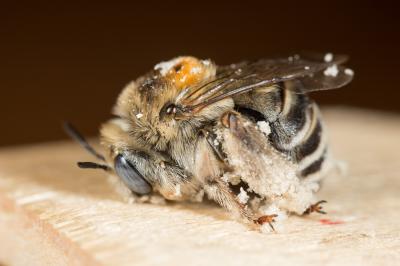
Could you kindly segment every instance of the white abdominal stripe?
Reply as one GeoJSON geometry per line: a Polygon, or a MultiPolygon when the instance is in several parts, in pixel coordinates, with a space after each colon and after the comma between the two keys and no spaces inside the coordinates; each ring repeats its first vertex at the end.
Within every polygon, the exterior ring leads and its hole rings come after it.
{"type": "Polygon", "coordinates": [[[317,149],[314,152],[307,156],[302,159],[299,164],[299,170],[302,176],[304,177],[315,173],[321,170],[323,164],[326,158],[327,151],[326,134],[322,134],[322,137],[319,144],[317,149]]]}
{"type": "Polygon", "coordinates": [[[315,103],[306,103],[301,108],[301,100],[299,97],[300,102],[296,104],[291,105],[292,110],[288,111],[287,108],[280,120],[276,123],[273,123],[273,128],[274,134],[271,134],[270,139],[274,147],[279,151],[289,156],[292,161],[298,164],[299,173],[303,177],[316,173],[320,170],[324,161],[327,148],[326,134],[324,134],[324,128],[318,108],[315,103]]]}

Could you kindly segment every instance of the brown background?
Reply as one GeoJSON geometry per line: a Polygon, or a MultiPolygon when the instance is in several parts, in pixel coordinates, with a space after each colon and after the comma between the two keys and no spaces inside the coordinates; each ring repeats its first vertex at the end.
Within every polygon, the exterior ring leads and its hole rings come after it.
{"type": "Polygon", "coordinates": [[[0,109],[1,117],[0,146],[65,138],[59,123],[65,119],[73,121],[86,135],[96,134],[98,125],[109,117],[109,111],[119,92],[126,83],[148,70],[156,63],[178,55],[189,54],[204,58],[211,58],[221,65],[241,60],[280,55],[284,56],[301,51],[312,51],[345,53],[351,56],[349,64],[356,72],[354,83],[340,90],[323,92],[312,95],[323,104],[350,105],[399,112],[400,56],[399,6],[393,1],[287,1],[244,1],[240,2],[228,1],[186,1],[182,2],[164,1],[151,1],[105,4],[99,2],[93,3],[65,4],[52,1],[48,3],[33,1],[26,3],[2,3],[0,14],[0,109]]]}

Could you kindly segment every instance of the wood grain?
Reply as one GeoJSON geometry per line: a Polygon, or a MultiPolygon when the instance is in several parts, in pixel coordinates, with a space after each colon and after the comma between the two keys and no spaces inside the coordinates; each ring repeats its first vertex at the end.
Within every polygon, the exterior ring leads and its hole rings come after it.
{"type": "Polygon", "coordinates": [[[124,203],[114,191],[101,171],[80,170],[75,165],[76,160],[91,160],[90,156],[70,141],[0,149],[0,263],[7,265],[211,265],[339,265],[392,265],[400,260],[400,116],[357,110],[338,108],[324,110],[335,155],[346,162],[348,169],[346,176],[337,174],[327,179],[318,197],[329,202],[325,207],[329,215],[314,215],[306,218],[292,217],[286,221],[280,233],[263,234],[250,230],[244,225],[231,219],[225,211],[212,204],[174,204],[160,205],[124,203]]]}

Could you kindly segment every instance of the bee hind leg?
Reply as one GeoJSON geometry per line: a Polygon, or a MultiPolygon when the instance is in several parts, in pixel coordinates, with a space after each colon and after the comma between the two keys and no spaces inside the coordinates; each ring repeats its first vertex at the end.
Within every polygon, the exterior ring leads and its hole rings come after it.
{"type": "Polygon", "coordinates": [[[273,224],[275,222],[275,218],[278,216],[277,214],[265,215],[256,218],[256,215],[252,213],[249,209],[245,204],[240,203],[236,195],[232,191],[227,184],[220,180],[215,180],[207,182],[209,183],[204,186],[205,190],[209,197],[216,201],[220,205],[232,213],[237,215],[242,218],[249,223],[251,227],[256,226],[256,228],[265,224],[268,223],[272,230],[275,231],[273,224]]]}
{"type": "Polygon", "coordinates": [[[205,190],[209,197],[216,201],[220,205],[229,211],[244,218],[249,221],[252,221],[253,216],[252,214],[245,205],[239,202],[236,196],[225,182],[221,180],[217,179],[208,181],[206,185],[204,185],[205,190]]]}
{"type": "Polygon", "coordinates": [[[327,214],[326,212],[322,210],[322,206],[320,205],[327,203],[327,201],[326,200],[322,200],[317,202],[316,203],[311,205],[304,211],[303,215],[308,215],[314,212],[316,212],[322,214],[327,214]]]}
{"type": "Polygon", "coordinates": [[[275,218],[279,215],[275,214],[270,214],[272,215],[268,215],[260,216],[258,219],[254,220],[254,222],[255,224],[262,225],[266,223],[268,223],[273,232],[274,231],[275,231],[273,224],[275,222],[275,218]]]}

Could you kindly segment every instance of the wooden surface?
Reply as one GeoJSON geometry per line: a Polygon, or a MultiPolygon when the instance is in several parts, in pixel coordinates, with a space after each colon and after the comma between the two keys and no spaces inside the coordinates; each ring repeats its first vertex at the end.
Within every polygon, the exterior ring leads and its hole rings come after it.
{"type": "Polygon", "coordinates": [[[335,175],[326,180],[318,198],[329,200],[325,208],[330,213],[326,216],[314,215],[306,218],[292,217],[287,220],[281,232],[265,234],[250,230],[244,225],[231,219],[223,210],[214,205],[200,204],[172,204],[162,205],[136,204],[130,205],[122,202],[109,185],[103,172],[77,169],[74,161],[92,159],[73,142],[48,143],[0,150],[0,264],[11,265],[294,265],[393,265],[400,262],[400,116],[337,108],[324,111],[330,132],[331,141],[336,157],[346,161],[348,168],[348,175],[335,175]]]}

